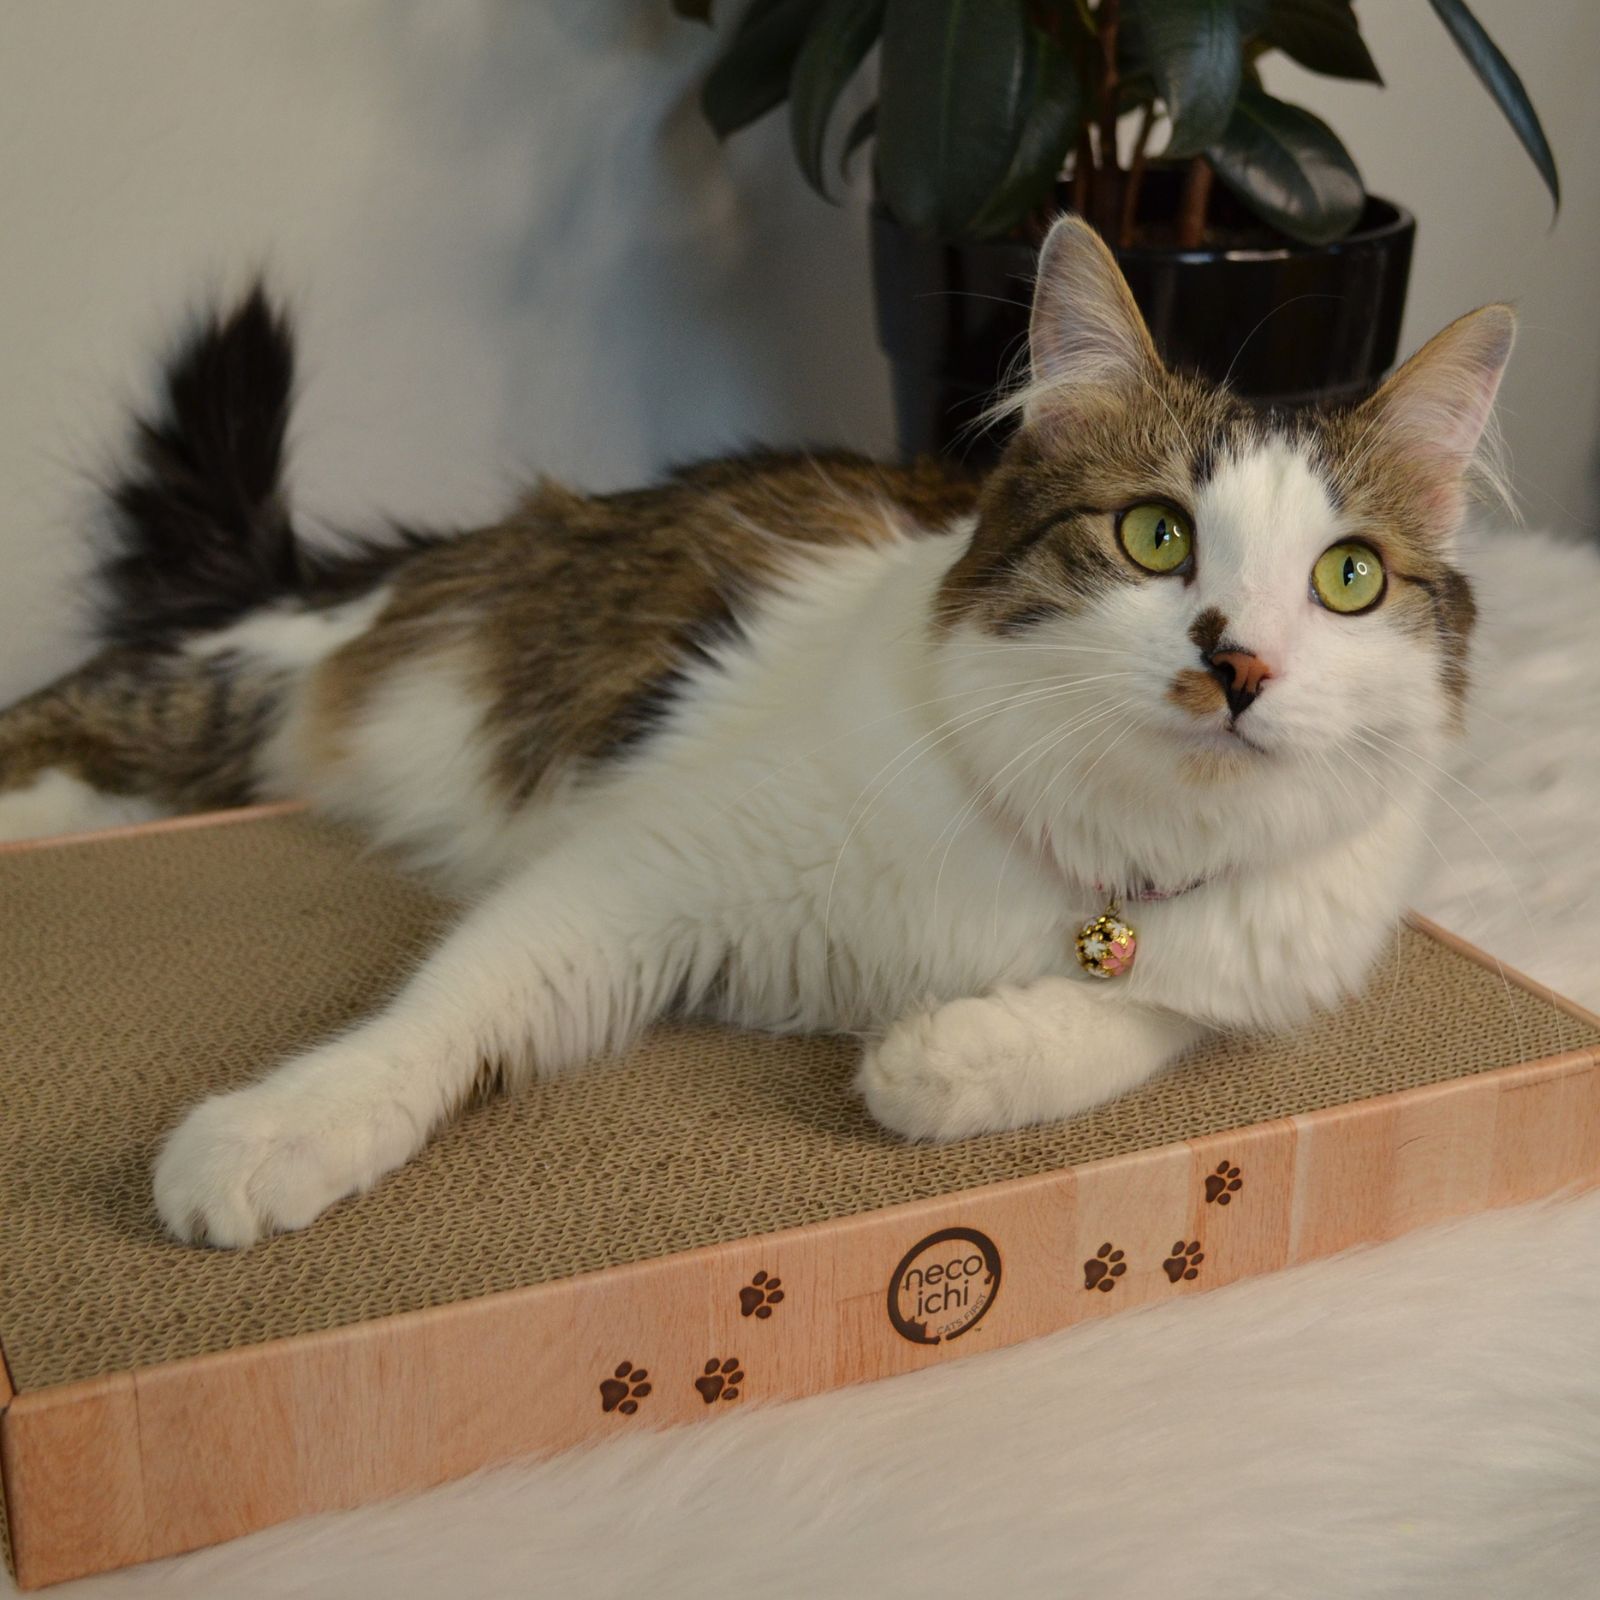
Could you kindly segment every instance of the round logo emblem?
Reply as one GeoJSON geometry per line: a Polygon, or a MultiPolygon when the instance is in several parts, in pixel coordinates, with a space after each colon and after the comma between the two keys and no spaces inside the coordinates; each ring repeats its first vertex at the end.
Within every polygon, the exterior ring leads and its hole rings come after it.
{"type": "Polygon", "coordinates": [[[916,1244],[900,1261],[888,1286],[887,1313],[897,1332],[909,1342],[935,1344],[962,1336],[982,1318],[999,1293],[1002,1262],[998,1248],[986,1235],[974,1229],[958,1227],[938,1231],[916,1244]]]}

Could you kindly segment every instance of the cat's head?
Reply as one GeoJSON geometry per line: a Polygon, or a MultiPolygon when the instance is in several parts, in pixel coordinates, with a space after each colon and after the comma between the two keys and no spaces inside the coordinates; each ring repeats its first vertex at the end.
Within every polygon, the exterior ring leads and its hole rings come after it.
{"type": "Polygon", "coordinates": [[[1362,405],[1328,413],[1264,416],[1224,390],[1165,369],[1115,261],[1093,230],[1070,217],[1056,224],[1042,249],[1030,336],[1031,373],[1016,401],[1021,426],[985,488],[973,541],[940,592],[939,617],[962,688],[992,688],[1000,714],[978,717],[968,738],[992,787],[1047,818],[1074,782],[1102,800],[1108,785],[1141,785],[1135,804],[1280,805],[1319,784],[1324,793],[1301,807],[1314,833],[1339,788],[1369,796],[1405,750],[1427,762],[1460,715],[1474,609],[1470,586],[1451,560],[1476,460],[1515,329],[1510,308],[1490,305],[1447,326],[1362,405]]]}

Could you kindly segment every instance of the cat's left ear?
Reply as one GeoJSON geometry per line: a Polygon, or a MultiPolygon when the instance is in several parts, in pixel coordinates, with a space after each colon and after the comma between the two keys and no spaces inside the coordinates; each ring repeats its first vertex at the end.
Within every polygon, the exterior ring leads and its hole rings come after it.
{"type": "Polygon", "coordinates": [[[1046,237],[1040,253],[1030,328],[1031,381],[1024,402],[1025,419],[1033,423],[1054,409],[1071,408],[1093,393],[1137,388],[1162,371],[1161,361],[1131,292],[1112,253],[1094,229],[1070,213],[1059,218],[1046,237]]]}
{"type": "Polygon", "coordinates": [[[1439,493],[1459,509],[1463,479],[1477,454],[1512,347],[1517,323],[1511,306],[1493,303],[1458,319],[1429,340],[1360,408],[1380,428],[1437,483],[1439,493]]]}

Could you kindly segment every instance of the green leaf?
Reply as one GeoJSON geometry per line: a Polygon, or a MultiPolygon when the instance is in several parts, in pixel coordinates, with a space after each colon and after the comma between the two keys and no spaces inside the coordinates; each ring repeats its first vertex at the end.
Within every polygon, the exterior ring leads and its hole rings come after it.
{"type": "Polygon", "coordinates": [[[1347,234],[1361,215],[1365,198],[1362,180],[1351,158],[1332,130],[1309,112],[1251,87],[1240,90],[1234,113],[1221,138],[1205,152],[1218,176],[1264,221],[1294,239],[1311,244],[1326,244],[1347,234]]]}
{"type": "Polygon", "coordinates": [[[1485,84],[1539,172],[1558,212],[1560,203],[1560,185],[1555,160],[1538,117],[1517,73],[1462,0],[1429,0],[1433,8],[1481,81],[1485,84]]]}
{"type": "Polygon", "coordinates": [[[840,155],[839,168],[841,178],[847,177],[850,158],[860,146],[873,136],[876,130],[878,107],[874,104],[865,108],[854,120],[848,132],[840,155]]]}
{"type": "Polygon", "coordinates": [[[823,0],[752,0],[725,51],[708,76],[701,95],[702,108],[715,133],[722,140],[768,113],[786,98],[794,61],[823,0]]]}
{"type": "Polygon", "coordinates": [[[825,198],[829,199],[823,167],[823,150],[829,118],[844,88],[881,32],[886,0],[826,0],[796,58],[789,86],[791,133],[796,157],[808,184],[825,198]]]}
{"type": "Polygon", "coordinates": [[[1004,179],[972,224],[971,233],[978,238],[1000,236],[1012,230],[1050,195],[1080,128],[1084,112],[1084,94],[1076,60],[1048,36],[1035,29],[1029,62],[1028,113],[1004,179]]]}
{"type": "Polygon", "coordinates": [[[1239,88],[1242,42],[1234,0],[1137,0],[1136,11],[1142,37],[1142,47],[1172,123],[1167,153],[1175,158],[1194,155],[1217,139],[1228,124],[1239,88]]]}
{"type": "Polygon", "coordinates": [[[1350,0],[1270,0],[1262,37],[1308,70],[1332,77],[1382,84],[1382,77],[1361,35],[1350,0]]]}
{"type": "Polygon", "coordinates": [[[900,223],[918,235],[945,240],[967,238],[974,220],[1006,178],[1028,114],[1029,57],[1034,38],[1022,0],[888,0],[883,35],[876,166],[885,203],[900,223]]]}
{"type": "Polygon", "coordinates": [[[712,21],[712,0],[671,0],[672,10],[678,15],[687,19],[699,21],[709,25],[712,21]]]}

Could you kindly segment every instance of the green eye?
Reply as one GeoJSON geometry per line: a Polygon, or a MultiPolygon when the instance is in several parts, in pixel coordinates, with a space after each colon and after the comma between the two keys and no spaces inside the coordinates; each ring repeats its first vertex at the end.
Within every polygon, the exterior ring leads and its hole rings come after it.
{"type": "Polygon", "coordinates": [[[1354,614],[1371,608],[1382,598],[1385,588],[1385,575],[1381,560],[1372,548],[1363,543],[1336,543],[1322,554],[1313,567],[1312,584],[1317,596],[1328,609],[1343,614],[1354,614]]]}
{"type": "Polygon", "coordinates": [[[1167,505],[1155,501],[1134,505],[1122,513],[1117,524],[1118,536],[1124,550],[1137,565],[1152,573],[1165,574],[1174,572],[1189,560],[1193,547],[1192,529],[1186,516],[1167,505]]]}

